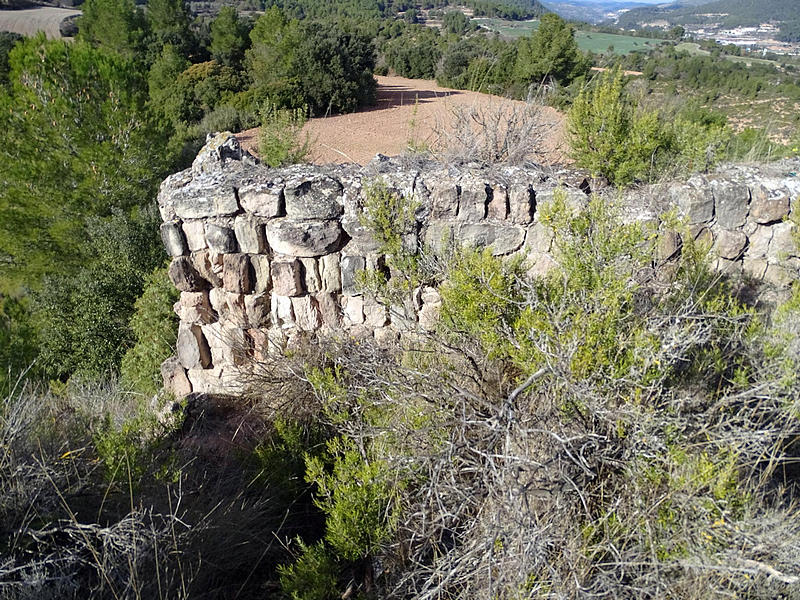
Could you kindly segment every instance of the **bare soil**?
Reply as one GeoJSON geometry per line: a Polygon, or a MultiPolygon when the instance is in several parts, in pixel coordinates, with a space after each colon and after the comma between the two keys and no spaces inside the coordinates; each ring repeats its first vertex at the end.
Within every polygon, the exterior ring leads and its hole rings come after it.
{"type": "MultiPolygon", "coordinates": [[[[435,148],[438,135],[453,124],[455,106],[494,107],[524,103],[481,93],[443,88],[433,81],[409,79],[391,76],[378,76],[378,100],[375,106],[356,113],[311,119],[305,127],[313,142],[310,160],[316,164],[339,163],[351,163],[366,164],[379,153],[390,156],[400,155],[407,151],[411,143],[435,148]]],[[[546,145],[545,163],[553,164],[563,161],[564,116],[553,108],[543,107],[542,118],[553,126],[546,145]]],[[[258,127],[236,134],[243,146],[252,152],[257,153],[258,127]]]]}
{"type": "Polygon", "coordinates": [[[76,10],[52,7],[41,7],[32,9],[14,10],[0,10],[0,31],[8,31],[28,36],[34,35],[42,30],[48,38],[55,39],[61,38],[59,27],[60,23],[67,17],[80,14],[81,10],[76,10]]]}

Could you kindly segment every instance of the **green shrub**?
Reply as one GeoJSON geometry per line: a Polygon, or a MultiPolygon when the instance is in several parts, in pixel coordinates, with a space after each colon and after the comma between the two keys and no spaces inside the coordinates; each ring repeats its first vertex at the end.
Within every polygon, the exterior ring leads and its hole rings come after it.
{"type": "Polygon", "coordinates": [[[298,538],[297,543],[301,553],[299,558],[291,565],[282,565],[278,567],[281,589],[292,600],[330,600],[341,597],[337,590],[339,568],[322,541],[312,545],[308,545],[298,538]]]}
{"type": "Polygon", "coordinates": [[[121,379],[125,386],[147,396],[152,396],[161,388],[160,365],[167,358],[172,355],[177,334],[178,319],[172,308],[180,295],[168,277],[166,268],[158,268],[147,278],[142,295],[136,300],[130,325],[134,338],[134,344],[123,356],[121,364],[121,379]]]}
{"type": "Polygon", "coordinates": [[[259,134],[259,153],[262,161],[272,167],[278,167],[301,162],[307,159],[310,153],[311,141],[308,133],[303,134],[302,130],[307,118],[308,111],[305,107],[292,109],[280,108],[275,103],[269,102],[261,110],[262,125],[259,134]]]}

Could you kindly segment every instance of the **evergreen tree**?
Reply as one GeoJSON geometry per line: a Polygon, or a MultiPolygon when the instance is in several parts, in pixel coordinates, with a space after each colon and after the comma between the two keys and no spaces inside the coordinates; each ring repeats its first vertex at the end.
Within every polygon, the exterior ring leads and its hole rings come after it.
{"type": "Polygon", "coordinates": [[[96,47],[100,47],[118,54],[129,60],[143,55],[147,33],[147,22],[141,10],[136,7],[133,0],[86,0],[82,7],[82,14],[78,21],[79,32],[77,38],[88,42],[96,47]]]}
{"type": "Polygon", "coordinates": [[[239,17],[238,13],[234,7],[226,6],[221,9],[216,19],[212,22],[210,30],[211,39],[210,50],[212,57],[223,65],[237,67],[241,65],[245,51],[249,47],[248,39],[249,27],[247,22],[239,17]]]}
{"type": "Polygon", "coordinates": [[[541,83],[551,79],[565,85],[587,72],[590,65],[588,60],[578,47],[574,35],[574,29],[556,14],[549,13],[542,16],[539,28],[528,38],[520,39],[517,61],[514,75],[516,80],[527,85],[541,83]]]}

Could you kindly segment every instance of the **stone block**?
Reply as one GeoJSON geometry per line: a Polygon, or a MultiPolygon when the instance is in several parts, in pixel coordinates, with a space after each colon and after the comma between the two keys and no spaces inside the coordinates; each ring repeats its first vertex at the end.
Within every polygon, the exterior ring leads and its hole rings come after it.
{"type": "Polygon", "coordinates": [[[212,223],[206,223],[206,241],[209,248],[214,252],[221,254],[236,252],[238,247],[234,232],[231,228],[212,223]]]}
{"type": "Polygon", "coordinates": [[[509,212],[509,206],[508,189],[502,185],[496,185],[490,188],[490,199],[487,206],[487,218],[497,220],[505,220],[509,212]]]}
{"type": "Polygon", "coordinates": [[[296,220],[323,220],[336,219],[342,215],[343,210],[342,195],[343,189],[341,183],[330,177],[323,175],[304,180],[287,182],[284,191],[286,214],[289,218],[296,220]]]}
{"type": "Polygon", "coordinates": [[[182,227],[187,243],[189,250],[193,252],[207,248],[205,237],[205,226],[203,220],[195,220],[183,222],[182,227]]]}
{"type": "Polygon", "coordinates": [[[195,292],[204,290],[208,287],[208,283],[195,268],[191,259],[186,256],[177,257],[172,260],[168,269],[168,276],[177,289],[183,292],[195,292]]]}
{"type": "Polygon", "coordinates": [[[779,287],[787,287],[797,280],[797,273],[782,266],[777,264],[769,264],[764,274],[763,279],[766,282],[779,287]]]}
{"type": "Polygon", "coordinates": [[[319,263],[319,267],[321,282],[321,289],[327,292],[339,292],[341,289],[340,255],[335,253],[321,257],[319,263]]]}
{"type": "Polygon", "coordinates": [[[296,324],[298,328],[304,331],[315,331],[320,328],[321,323],[320,312],[313,296],[305,295],[306,296],[294,297],[291,300],[296,324]]]}
{"type": "Polygon", "coordinates": [[[245,254],[235,254],[223,254],[223,288],[227,291],[236,294],[249,294],[253,289],[253,278],[249,257],[245,254]]]}
{"type": "Polygon", "coordinates": [[[295,322],[295,318],[293,310],[293,305],[290,297],[277,295],[273,293],[271,296],[271,313],[272,323],[280,327],[294,326],[295,322]]]}
{"type": "Polygon", "coordinates": [[[525,244],[528,249],[535,252],[546,253],[550,251],[554,237],[554,233],[551,228],[541,223],[534,223],[527,231],[525,244]]]}
{"type": "Polygon", "coordinates": [[[463,221],[472,222],[480,221],[486,218],[487,212],[487,205],[490,198],[491,188],[485,183],[481,181],[464,181],[461,186],[459,201],[458,219],[463,221]]]}
{"type": "Polygon", "coordinates": [[[459,200],[459,189],[452,181],[448,180],[434,182],[431,192],[432,216],[434,219],[443,218],[455,218],[458,212],[459,200]]]}
{"type": "Polygon", "coordinates": [[[747,244],[748,239],[746,235],[740,231],[732,231],[724,229],[717,232],[714,249],[718,256],[722,258],[731,260],[740,258],[747,244]]]}
{"type": "Polygon", "coordinates": [[[531,252],[528,256],[528,261],[525,263],[530,266],[527,271],[527,276],[531,278],[542,278],[546,276],[554,269],[558,267],[558,264],[550,254],[544,253],[531,252]]]}
{"type": "Polygon", "coordinates": [[[384,348],[390,348],[399,341],[399,332],[391,326],[386,327],[382,327],[374,330],[373,335],[378,346],[384,348]]]}
{"type": "Polygon", "coordinates": [[[327,326],[332,329],[338,329],[341,325],[341,310],[334,295],[329,293],[320,293],[315,296],[316,303],[321,317],[322,325],[327,326]]]}
{"type": "Polygon", "coordinates": [[[244,253],[255,254],[261,254],[267,252],[266,238],[263,224],[256,218],[250,215],[238,215],[234,222],[234,230],[237,243],[240,251],[244,253]]]}
{"type": "Polygon", "coordinates": [[[211,367],[211,355],[208,343],[204,336],[200,326],[183,322],[179,323],[176,345],[176,352],[178,360],[183,367],[187,369],[191,369],[199,367],[205,369],[211,367]]]}
{"type": "Polygon", "coordinates": [[[754,258],[765,257],[768,252],[773,233],[773,228],[771,227],[760,225],[754,232],[749,235],[749,248],[747,253],[750,258],[754,258]]]}
{"type": "Polygon", "coordinates": [[[161,364],[160,370],[165,391],[169,392],[177,399],[181,399],[192,392],[192,385],[187,376],[186,371],[182,366],[176,357],[170,357],[161,364]]]}
{"type": "Polygon", "coordinates": [[[301,270],[301,274],[306,292],[310,294],[314,294],[320,291],[322,287],[321,280],[318,269],[317,260],[313,258],[300,258],[301,270]]]}
{"type": "Polygon", "coordinates": [[[302,295],[304,291],[301,267],[300,261],[296,259],[289,261],[273,261],[271,264],[271,275],[273,290],[276,295],[291,297],[302,295]]]}
{"type": "Polygon", "coordinates": [[[233,186],[222,185],[214,181],[210,181],[206,184],[191,184],[184,189],[173,192],[171,196],[175,214],[182,220],[195,219],[231,215],[239,211],[239,206],[233,186]]]}
{"type": "Polygon", "coordinates": [[[527,225],[533,223],[536,205],[534,188],[528,184],[515,184],[510,187],[509,192],[509,217],[512,222],[519,225],[527,225]]]}
{"type": "Polygon", "coordinates": [[[772,232],[772,236],[767,253],[767,259],[769,263],[774,264],[780,263],[786,261],[789,257],[798,256],[798,250],[793,236],[794,230],[794,225],[790,222],[780,222],[771,226],[772,232]]]}
{"type": "Polygon", "coordinates": [[[249,349],[243,328],[218,322],[202,326],[203,332],[208,342],[214,366],[221,367],[228,365],[239,365],[244,363],[248,354],[249,349]]]}
{"type": "Polygon", "coordinates": [[[179,301],[175,303],[174,310],[181,321],[193,324],[206,324],[217,320],[217,315],[210,305],[209,294],[206,290],[199,292],[181,292],[179,301]]]}
{"type": "Polygon", "coordinates": [[[203,369],[195,368],[187,371],[187,376],[195,393],[203,394],[220,393],[224,391],[224,387],[222,379],[222,367],[216,367],[209,369],[203,369]]]}
{"type": "Polygon", "coordinates": [[[266,331],[254,328],[247,330],[245,332],[252,350],[254,360],[258,362],[266,360],[270,353],[270,348],[269,337],[266,331]]]}
{"type": "Polygon", "coordinates": [[[697,245],[702,248],[708,249],[712,247],[714,240],[714,236],[710,228],[703,225],[697,226],[697,225],[689,229],[697,245]]]}
{"type": "Polygon", "coordinates": [[[341,301],[345,327],[348,326],[360,325],[364,323],[364,301],[362,296],[342,296],[341,301]]]}
{"type": "Polygon", "coordinates": [[[743,262],[736,260],[731,260],[724,258],[719,258],[715,261],[714,266],[715,270],[726,275],[737,276],[741,274],[743,270],[743,262]]]}
{"type": "Polygon", "coordinates": [[[490,223],[464,223],[458,228],[457,239],[461,244],[478,247],[490,247],[494,256],[508,254],[517,250],[521,247],[525,239],[525,232],[523,228],[511,225],[501,225],[490,223]]]}
{"type": "Polygon", "coordinates": [[[359,293],[357,282],[357,274],[366,269],[366,258],[359,256],[343,256],[340,261],[341,273],[341,284],[343,293],[347,295],[354,295],[359,293]]]}
{"type": "Polygon", "coordinates": [[[221,323],[238,327],[244,327],[248,326],[248,318],[246,313],[245,300],[245,295],[236,293],[227,292],[220,288],[215,288],[210,291],[209,297],[211,305],[217,312],[221,323]]]}
{"type": "Polygon", "coordinates": [[[256,216],[270,218],[285,216],[283,186],[276,183],[269,182],[267,183],[252,183],[241,186],[238,191],[241,204],[243,209],[249,213],[256,216]]]}
{"type": "Polygon", "coordinates": [[[259,293],[268,292],[271,288],[271,270],[269,257],[263,254],[255,254],[249,256],[252,269],[252,273],[254,277],[254,281],[253,288],[255,293],[259,293]]]}
{"type": "Polygon", "coordinates": [[[704,223],[710,221],[714,215],[714,198],[710,188],[701,183],[698,186],[686,185],[675,186],[670,189],[670,193],[673,203],[677,205],[682,213],[688,220],[690,224],[704,223]]]}
{"type": "Polygon", "coordinates": [[[745,254],[743,261],[743,270],[745,274],[755,279],[760,280],[764,277],[768,264],[765,258],[753,258],[745,254]]]}
{"type": "Polygon", "coordinates": [[[425,287],[420,291],[420,308],[418,312],[418,321],[419,325],[423,330],[430,331],[434,330],[439,320],[441,306],[442,304],[441,297],[435,288],[425,287]]]}
{"type": "Polygon", "coordinates": [[[756,222],[760,224],[765,224],[780,221],[786,217],[789,213],[790,204],[788,194],[782,191],[770,190],[760,183],[752,189],[752,199],[750,209],[750,217],[756,222]]]}
{"type": "Polygon", "coordinates": [[[710,183],[714,198],[717,223],[722,228],[730,230],[738,228],[744,225],[750,208],[750,190],[746,185],[723,180],[714,180],[710,183]]]}
{"type": "Polygon", "coordinates": [[[452,246],[454,242],[454,235],[455,225],[450,222],[430,222],[424,232],[424,240],[425,244],[436,252],[442,252],[446,248],[452,246]]]}
{"type": "Polygon", "coordinates": [[[657,262],[662,263],[679,256],[682,245],[682,241],[680,236],[677,232],[668,230],[661,233],[656,246],[656,258],[657,262]]]}
{"type": "Polygon", "coordinates": [[[180,224],[176,222],[168,222],[160,224],[160,232],[162,241],[168,254],[173,257],[182,256],[186,254],[188,248],[180,224]]]}
{"type": "Polygon", "coordinates": [[[249,294],[244,296],[244,303],[247,326],[253,328],[267,328],[270,324],[271,300],[270,294],[265,293],[260,294],[249,294]]]}
{"type": "Polygon", "coordinates": [[[364,317],[364,324],[368,327],[374,329],[383,327],[388,324],[388,313],[385,306],[375,301],[370,301],[365,303],[363,307],[364,317]]]}
{"type": "Polygon", "coordinates": [[[274,252],[291,256],[302,257],[316,257],[338,251],[343,239],[343,231],[338,221],[296,221],[285,219],[276,219],[268,222],[266,226],[266,234],[269,245],[274,252]]]}
{"type": "Polygon", "coordinates": [[[197,252],[193,252],[191,256],[191,263],[200,275],[213,287],[222,287],[223,260],[221,255],[206,250],[202,250],[197,252]]]}

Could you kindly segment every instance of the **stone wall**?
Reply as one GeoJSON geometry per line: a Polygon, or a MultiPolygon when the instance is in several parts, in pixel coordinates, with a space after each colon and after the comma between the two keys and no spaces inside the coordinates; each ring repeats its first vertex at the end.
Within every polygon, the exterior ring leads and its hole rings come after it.
{"type": "MultiPolygon", "coordinates": [[[[182,296],[174,308],[180,318],[176,356],[163,363],[165,386],[179,396],[193,392],[238,392],[246,365],[271,351],[280,351],[299,337],[316,334],[373,337],[382,344],[434,326],[441,301],[435,288],[418,289],[409,305],[393,311],[359,293],[356,282],[357,273],[384,268],[377,242],[361,222],[364,184],[378,179],[417,205],[416,227],[403,241],[411,250],[423,243],[434,248],[448,242],[491,247],[495,255],[525,254],[531,276],[542,275],[557,264],[550,252],[552,233],[537,220],[541,208],[561,186],[572,205],[585,205],[590,182],[574,171],[550,173],[514,168],[449,167],[436,164],[413,166],[378,156],[367,168],[355,165],[322,167],[303,165],[277,170],[260,166],[230,134],[219,134],[202,149],[191,168],[165,179],[159,195],[162,237],[172,260],[168,273],[182,296]]],[[[786,220],[800,191],[800,181],[789,173],[792,164],[762,169],[731,167],[712,176],[693,177],[684,184],[645,188],[623,199],[625,218],[655,220],[674,205],[689,222],[693,236],[713,244],[719,270],[741,273],[783,287],[797,278],[800,260],[792,240],[792,224],[786,220]]],[[[657,260],[668,261],[680,251],[681,238],[675,234],[663,236],[657,260]]]]}

